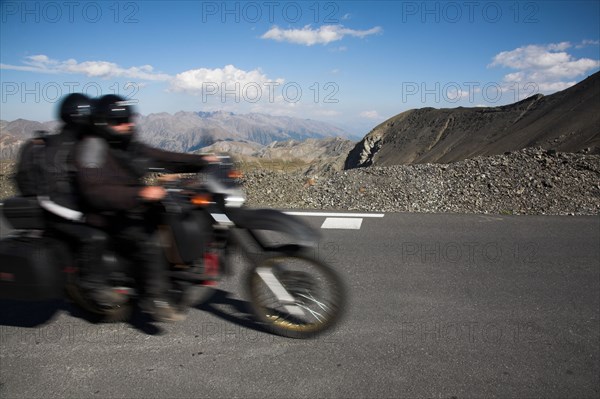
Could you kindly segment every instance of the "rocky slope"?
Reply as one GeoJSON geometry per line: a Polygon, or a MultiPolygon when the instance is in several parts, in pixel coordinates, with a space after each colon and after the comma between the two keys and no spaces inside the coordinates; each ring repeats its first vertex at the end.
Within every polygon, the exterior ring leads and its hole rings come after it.
{"type": "Polygon", "coordinates": [[[355,142],[339,137],[320,139],[307,139],[303,141],[291,140],[273,142],[266,146],[251,142],[221,141],[200,149],[197,153],[223,153],[230,154],[242,170],[267,169],[291,172],[296,171],[307,173],[318,173],[327,170],[342,170],[347,153],[353,148],[355,142]]]}
{"type": "Polygon", "coordinates": [[[507,214],[597,215],[600,211],[600,155],[591,155],[549,152],[540,148],[530,148],[509,154],[477,158],[448,164],[420,164],[362,168],[324,174],[316,177],[308,177],[300,173],[290,174],[262,171],[256,171],[244,177],[243,183],[247,191],[249,205],[285,208],[329,209],[363,211],[396,212],[507,214]]]}
{"type": "Polygon", "coordinates": [[[424,108],[406,111],[375,127],[349,154],[345,164],[346,169],[371,165],[382,166],[413,163],[447,163],[483,155],[494,155],[536,146],[567,152],[576,152],[586,149],[591,153],[600,154],[600,71],[568,89],[546,96],[539,94],[513,104],[497,107],[459,108],[445,109],[424,108]]]}
{"type": "MultiPolygon", "coordinates": [[[[503,214],[574,215],[600,215],[600,155],[557,153],[539,148],[530,148],[508,154],[477,158],[448,164],[422,164],[364,168],[342,171],[328,170],[311,176],[301,172],[279,172],[263,170],[255,170],[247,173],[241,181],[246,191],[249,206],[260,207],[349,210],[356,211],[503,214]]],[[[0,165],[0,198],[5,198],[15,193],[9,178],[14,165],[3,161],[0,165]]]]}

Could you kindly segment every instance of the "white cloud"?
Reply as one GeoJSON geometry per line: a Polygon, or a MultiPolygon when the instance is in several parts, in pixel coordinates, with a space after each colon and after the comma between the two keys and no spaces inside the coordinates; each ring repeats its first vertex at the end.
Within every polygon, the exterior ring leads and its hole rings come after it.
{"type": "MultiPolygon", "coordinates": [[[[501,52],[494,57],[490,67],[504,67],[516,70],[516,72],[509,73],[504,76],[505,83],[535,83],[539,88],[540,92],[548,93],[567,88],[576,83],[573,79],[584,75],[600,66],[600,61],[588,58],[577,59],[566,51],[574,46],[569,41],[544,45],[528,45],[509,51],[501,52]]],[[[589,45],[594,43],[591,41],[583,41],[589,45]]]]}
{"type": "Polygon", "coordinates": [[[25,65],[17,66],[5,64],[0,64],[0,69],[18,70],[34,72],[55,74],[59,73],[82,74],[89,77],[106,79],[115,78],[125,78],[155,81],[165,81],[171,78],[168,74],[155,73],[152,66],[148,65],[144,65],[137,67],[123,68],[114,63],[103,61],[91,61],[79,62],[74,59],[69,59],[65,61],[54,60],[45,55],[40,54],[27,57],[23,62],[25,65]]]}
{"type": "Polygon", "coordinates": [[[227,93],[227,91],[236,91],[253,99],[258,97],[258,91],[266,91],[265,95],[284,82],[284,79],[270,79],[258,69],[247,71],[239,69],[232,65],[228,65],[223,68],[207,69],[209,68],[202,68],[185,71],[176,75],[170,82],[170,89],[174,91],[185,91],[193,93],[200,93],[208,90],[212,92],[227,93]]]}
{"type": "MultiPolygon", "coordinates": [[[[564,51],[571,46],[565,42],[564,43],[552,44],[546,46],[530,45],[518,48],[514,50],[501,52],[495,56],[490,66],[502,66],[517,69],[528,69],[543,70],[558,65],[567,66],[573,62],[573,57],[564,51]]],[[[579,70],[574,72],[578,74],[579,70]]]]}
{"type": "Polygon", "coordinates": [[[235,95],[227,96],[228,90],[238,90],[237,98],[245,97],[251,100],[267,98],[273,100],[268,96],[284,83],[283,79],[270,79],[258,69],[247,71],[239,69],[232,65],[213,69],[204,68],[192,69],[173,75],[155,72],[151,65],[143,65],[124,68],[115,63],[106,61],[89,61],[79,62],[74,59],[70,59],[62,61],[52,59],[45,55],[40,54],[27,57],[21,65],[0,64],[0,69],[25,71],[38,73],[57,74],[61,73],[85,75],[91,78],[111,79],[116,78],[124,78],[145,81],[154,81],[169,82],[169,90],[197,94],[201,93],[208,87],[214,91],[215,90],[226,99],[235,98],[235,95]]]}
{"type": "Polygon", "coordinates": [[[41,55],[37,55],[26,57],[25,64],[30,65],[36,67],[43,68],[48,65],[53,65],[58,64],[58,61],[52,60],[48,57],[44,55],[39,54],[41,55]]]}
{"type": "MultiPolygon", "coordinates": [[[[314,102],[314,92],[311,87],[294,82],[287,82],[282,78],[269,76],[260,69],[244,70],[232,65],[227,65],[220,68],[195,68],[172,74],[157,73],[151,65],[143,65],[125,68],[113,62],[97,61],[55,60],[41,54],[28,57],[19,65],[0,64],[0,68],[4,69],[26,71],[34,73],[81,75],[99,79],[118,78],[125,77],[135,82],[134,89],[139,89],[154,81],[160,81],[165,90],[175,93],[191,94],[195,97],[184,100],[189,103],[196,102],[200,109],[220,109],[235,112],[247,112],[251,111],[269,113],[280,115],[301,116],[310,114],[333,118],[340,115],[336,111],[319,108],[314,102]]],[[[323,88],[322,96],[331,94],[328,88],[323,88]]]]}
{"type": "Polygon", "coordinates": [[[309,24],[300,29],[282,29],[275,26],[260,37],[264,39],[269,39],[281,42],[286,42],[310,46],[317,44],[326,44],[337,41],[342,40],[345,36],[349,36],[361,38],[371,35],[381,33],[382,27],[376,27],[366,30],[355,30],[343,27],[342,25],[324,25],[317,29],[313,29],[309,24]]]}
{"type": "Polygon", "coordinates": [[[576,45],[575,48],[579,49],[584,48],[590,46],[598,46],[600,45],[600,41],[598,40],[582,40],[582,42],[576,45]]]}
{"type": "Polygon", "coordinates": [[[359,114],[359,116],[364,118],[371,119],[380,119],[381,117],[378,113],[378,112],[374,110],[369,110],[371,111],[364,111],[359,114]]]}
{"type": "Polygon", "coordinates": [[[340,46],[338,47],[334,47],[329,49],[329,51],[334,53],[341,52],[345,52],[349,49],[345,46],[340,46]]]}
{"type": "Polygon", "coordinates": [[[470,92],[468,91],[463,90],[457,87],[452,87],[452,86],[447,89],[445,94],[445,98],[452,102],[455,102],[461,100],[459,99],[467,98],[470,96],[470,92]]]}

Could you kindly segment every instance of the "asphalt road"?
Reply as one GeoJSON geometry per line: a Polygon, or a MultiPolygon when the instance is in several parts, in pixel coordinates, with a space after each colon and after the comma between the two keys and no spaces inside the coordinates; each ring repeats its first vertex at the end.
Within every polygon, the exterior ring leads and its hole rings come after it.
{"type": "MultiPolygon", "coordinates": [[[[267,334],[257,329],[245,312],[236,278],[223,285],[212,303],[190,310],[186,321],[176,324],[151,324],[145,323],[95,324],[68,303],[29,304],[0,301],[0,398],[94,397],[152,398],[157,397],[252,397],[427,398],[497,397],[594,398],[600,396],[600,217],[558,217],[407,214],[387,214],[382,218],[363,218],[359,229],[324,229],[320,253],[345,276],[350,292],[349,312],[337,331],[313,340],[293,340],[267,334]]],[[[319,228],[326,217],[314,216],[305,218],[319,228]]]]}

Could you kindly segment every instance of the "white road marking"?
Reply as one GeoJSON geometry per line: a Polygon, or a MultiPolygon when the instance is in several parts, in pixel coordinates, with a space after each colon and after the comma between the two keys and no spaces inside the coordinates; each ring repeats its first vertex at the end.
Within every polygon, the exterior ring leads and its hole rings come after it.
{"type": "Polygon", "coordinates": [[[346,217],[367,218],[380,218],[384,217],[384,214],[360,213],[339,213],[317,212],[299,212],[291,211],[289,212],[283,212],[289,215],[298,216],[310,216],[333,217],[346,217]]]}
{"type": "Polygon", "coordinates": [[[362,222],[363,218],[339,218],[327,217],[320,228],[325,229],[360,229],[362,222]]]}

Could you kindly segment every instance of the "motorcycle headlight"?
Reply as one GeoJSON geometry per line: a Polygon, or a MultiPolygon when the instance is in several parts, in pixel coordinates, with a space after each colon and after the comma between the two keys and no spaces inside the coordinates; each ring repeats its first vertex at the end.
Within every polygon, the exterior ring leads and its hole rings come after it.
{"type": "Polygon", "coordinates": [[[228,207],[241,207],[245,201],[245,198],[242,196],[237,196],[231,195],[225,197],[225,206],[228,207]]]}

